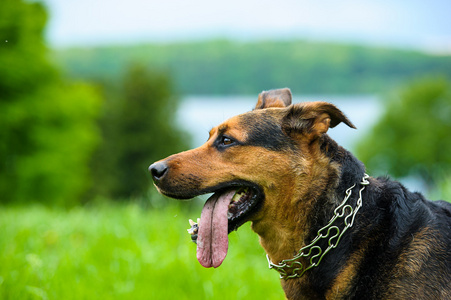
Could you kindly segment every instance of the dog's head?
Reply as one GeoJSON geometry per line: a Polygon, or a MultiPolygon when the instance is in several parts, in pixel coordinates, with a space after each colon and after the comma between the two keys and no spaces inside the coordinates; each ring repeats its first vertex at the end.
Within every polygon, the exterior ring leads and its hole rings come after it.
{"type": "Polygon", "coordinates": [[[333,165],[319,142],[328,129],[342,122],[353,128],[355,127],[335,105],[324,102],[310,102],[291,105],[292,98],[289,88],[262,92],[254,110],[231,118],[210,131],[208,141],[199,148],[176,154],[152,164],[149,168],[156,186],[161,193],[169,197],[180,199],[188,199],[205,193],[215,193],[204,206],[201,217],[198,242],[198,258],[202,265],[209,267],[220,265],[225,256],[228,232],[236,229],[247,221],[253,221],[253,229],[261,235],[273,220],[288,218],[290,209],[298,211],[308,204],[301,200],[311,196],[313,181],[315,185],[327,184],[318,179],[326,173],[336,172],[339,167],[333,165]]]}

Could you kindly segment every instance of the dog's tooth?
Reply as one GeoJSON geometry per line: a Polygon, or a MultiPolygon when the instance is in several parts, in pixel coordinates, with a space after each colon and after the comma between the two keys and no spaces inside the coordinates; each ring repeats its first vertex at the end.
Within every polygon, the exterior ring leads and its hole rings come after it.
{"type": "Polygon", "coordinates": [[[191,236],[191,240],[196,244],[197,244],[197,239],[198,235],[199,227],[198,223],[200,223],[200,218],[197,218],[197,223],[196,223],[190,219],[190,225],[192,226],[189,230],[188,228],[188,232],[191,236]]]}
{"type": "Polygon", "coordinates": [[[235,193],[232,199],[232,202],[236,202],[240,200],[241,196],[241,193],[235,193]]]}
{"type": "Polygon", "coordinates": [[[244,195],[248,192],[248,188],[242,188],[238,190],[237,190],[232,198],[232,201],[230,202],[238,202],[241,198],[244,195]]]}
{"type": "Polygon", "coordinates": [[[198,224],[200,220],[199,218],[197,219],[198,223],[195,222],[191,219],[189,219],[189,223],[191,227],[192,228],[187,229],[188,233],[192,236],[197,235],[198,231],[198,224]]]}

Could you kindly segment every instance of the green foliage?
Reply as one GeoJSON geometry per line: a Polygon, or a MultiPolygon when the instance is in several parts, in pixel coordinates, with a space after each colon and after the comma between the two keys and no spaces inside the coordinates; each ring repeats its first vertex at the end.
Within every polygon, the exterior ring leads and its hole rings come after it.
{"type": "Polygon", "coordinates": [[[37,206],[25,207],[1,207],[0,212],[0,227],[2,231],[0,242],[0,299],[7,299],[163,299],[284,299],[277,272],[268,269],[264,251],[259,245],[257,235],[246,225],[230,235],[230,246],[227,258],[218,269],[204,269],[196,260],[196,246],[191,242],[186,230],[189,226],[187,220],[197,215],[188,216],[181,208],[185,204],[166,199],[176,204],[161,210],[144,211],[135,205],[113,205],[85,208],[78,207],[70,210],[50,209],[37,206]]]}
{"type": "MultiPolygon", "coordinates": [[[[83,195],[85,200],[97,196],[127,197],[141,195],[146,192],[150,183],[146,168],[153,161],[185,148],[187,141],[177,129],[174,118],[177,100],[172,95],[171,82],[166,74],[147,71],[141,67],[132,67],[121,79],[106,85],[105,96],[107,100],[102,107],[101,97],[96,90],[86,84],[64,82],[57,69],[48,59],[48,52],[43,41],[43,32],[47,17],[42,4],[17,0],[5,0],[0,3],[0,203],[24,203],[32,201],[69,205],[78,204],[83,195]],[[103,113],[99,124],[99,112],[103,113]],[[98,151],[93,154],[98,145],[98,151]]],[[[103,82],[108,82],[108,78],[103,78],[103,82]]],[[[105,65],[105,71],[110,71],[105,65]]]]}
{"type": "Polygon", "coordinates": [[[0,121],[1,153],[3,167],[0,176],[0,188],[3,202],[19,202],[36,201],[65,204],[73,204],[77,202],[79,197],[86,189],[89,182],[89,171],[87,163],[94,148],[98,141],[98,135],[94,120],[97,114],[98,106],[98,101],[93,90],[88,86],[80,84],[65,84],[65,86],[47,86],[36,91],[31,95],[18,98],[11,102],[0,104],[3,116],[0,121]]]}
{"type": "Polygon", "coordinates": [[[51,203],[74,204],[89,185],[89,171],[87,163],[94,148],[98,141],[95,119],[99,110],[100,98],[92,88],[84,84],[73,84],[62,81],[56,69],[47,60],[47,50],[44,45],[42,34],[46,19],[45,11],[39,3],[16,0],[5,0],[0,3],[0,203],[37,201],[51,203]]]}
{"type": "Polygon", "coordinates": [[[0,3],[0,93],[1,101],[11,101],[21,95],[28,94],[41,86],[54,80],[56,75],[55,69],[52,68],[47,59],[47,50],[44,44],[42,36],[45,24],[47,20],[47,15],[43,7],[38,3],[32,3],[19,0],[2,0],[0,3]]]}
{"type": "Polygon", "coordinates": [[[414,82],[396,95],[388,99],[385,103],[386,107],[385,112],[379,122],[357,148],[360,157],[366,164],[370,173],[388,173],[398,177],[413,175],[423,178],[428,186],[432,188],[451,174],[451,140],[450,136],[451,128],[451,86],[450,81],[444,78],[431,78],[414,82]]]}
{"type": "Polygon", "coordinates": [[[451,56],[437,56],[411,51],[298,41],[263,41],[244,43],[220,40],[211,41],[164,44],[155,44],[121,47],[102,47],[86,49],[72,49],[60,50],[55,53],[56,60],[65,66],[70,76],[78,78],[102,78],[117,79],[113,76],[132,60],[156,68],[169,70],[173,76],[176,89],[183,94],[253,94],[265,89],[288,86],[298,93],[379,93],[395,87],[405,81],[421,74],[440,73],[451,78],[451,56]]]}
{"type": "Polygon", "coordinates": [[[146,193],[151,181],[146,168],[155,161],[187,148],[190,140],[188,136],[178,129],[175,118],[175,114],[177,110],[177,98],[173,96],[171,82],[166,74],[159,72],[147,71],[143,66],[132,65],[125,73],[118,89],[107,85],[106,90],[108,99],[101,125],[103,129],[103,142],[93,161],[94,175],[94,192],[103,196],[117,199],[141,196],[146,193]]]}

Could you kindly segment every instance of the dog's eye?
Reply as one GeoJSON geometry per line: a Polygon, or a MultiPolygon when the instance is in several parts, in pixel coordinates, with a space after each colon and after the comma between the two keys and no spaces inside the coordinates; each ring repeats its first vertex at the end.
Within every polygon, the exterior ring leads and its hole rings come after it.
{"type": "Polygon", "coordinates": [[[233,140],[230,138],[224,136],[222,139],[221,143],[223,144],[221,145],[225,145],[225,146],[233,144],[233,140]]]}
{"type": "Polygon", "coordinates": [[[235,140],[229,137],[225,136],[221,136],[217,139],[216,143],[216,147],[217,146],[219,150],[224,149],[230,146],[232,146],[236,143],[235,140]]]}

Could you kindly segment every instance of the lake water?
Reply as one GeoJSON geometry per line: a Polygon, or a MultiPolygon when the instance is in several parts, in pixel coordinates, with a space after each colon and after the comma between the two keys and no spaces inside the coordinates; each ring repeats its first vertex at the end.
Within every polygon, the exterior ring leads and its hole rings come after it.
{"type": "MultiPolygon", "coordinates": [[[[188,96],[182,101],[177,114],[179,124],[192,135],[193,139],[192,146],[197,147],[203,144],[208,138],[208,133],[210,129],[235,115],[243,113],[252,110],[257,101],[257,96],[253,97],[245,96],[188,96]]],[[[382,106],[377,96],[369,95],[353,95],[345,96],[323,95],[302,95],[298,96],[294,95],[293,103],[305,101],[326,101],[335,104],[351,121],[357,128],[357,130],[350,128],[342,123],[336,127],[329,130],[327,133],[341,145],[346,148],[352,150],[355,144],[363,135],[367,133],[379,118],[382,112],[382,106]]]]}

